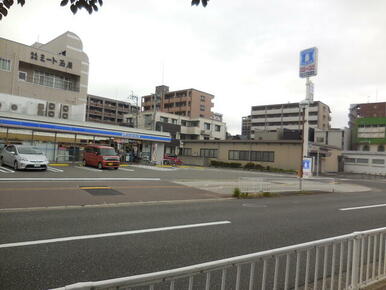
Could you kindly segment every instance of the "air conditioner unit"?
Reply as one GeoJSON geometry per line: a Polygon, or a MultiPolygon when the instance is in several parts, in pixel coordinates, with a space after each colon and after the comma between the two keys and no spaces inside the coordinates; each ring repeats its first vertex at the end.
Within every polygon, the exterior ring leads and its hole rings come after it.
{"type": "Polygon", "coordinates": [[[68,119],[69,117],[70,109],[70,105],[61,104],[60,114],[60,118],[64,119],[68,119]]]}
{"type": "Polygon", "coordinates": [[[11,102],[9,106],[9,111],[13,113],[22,113],[22,107],[23,105],[19,103],[15,103],[11,102]]]}
{"type": "Polygon", "coordinates": [[[51,102],[48,102],[47,105],[47,116],[53,118],[57,117],[56,116],[56,104],[51,102]]]}
{"type": "Polygon", "coordinates": [[[46,116],[46,104],[42,103],[38,103],[37,106],[37,115],[40,116],[46,116]]]}
{"type": "Polygon", "coordinates": [[[8,102],[2,101],[0,103],[0,111],[5,112],[6,112],[10,111],[10,107],[8,102]]]}

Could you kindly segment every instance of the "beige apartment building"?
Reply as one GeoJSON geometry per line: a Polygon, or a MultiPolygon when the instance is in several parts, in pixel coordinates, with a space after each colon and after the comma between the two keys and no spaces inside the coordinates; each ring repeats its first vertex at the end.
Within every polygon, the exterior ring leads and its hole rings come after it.
{"type": "MultiPolygon", "coordinates": [[[[275,131],[281,129],[298,130],[302,130],[302,111],[299,103],[286,103],[282,104],[253,106],[251,110],[251,119],[250,124],[251,136],[253,137],[254,133],[261,131],[275,131]]],[[[310,128],[316,128],[326,130],[330,128],[331,114],[329,106],[319,101],[316,101],[310,104],[308,122],[310,128]]]]}
{"type": "MultiPolygon", "coordinates": [[[[84,51],[82,42],[76,34],[69,31],[44,44],[40,43],[35,43],[32,45],[26,45],[8,39],[0,38],[0,93],[8,95],[10,100],[14,96],[19,96],[43,100],[52,103],[51,108],[64,105],[77,105],[81,104],[85,105],[87,100],[87,92],[89,64],[88,57],[84,51]]],[[[13,106],[9,102],[10,109],[16,111],[17,104],[13,106]]],[[[40,105],[39,111],[42,112],[47,110],[40,105]]]]}
{"type": "Polygon", "coordinates": [[[169,91],[169,86],[156,86],[155,94],[148,95],[142,97],[142,111],[148,112],[149,111],[154,111],[154,106],[155,104],[155,110],[168,113],[184,116],[195,118],[206,118],[210,119],[213,118],[218,119],[218,114],[212,112],[214,95],[197,90],[192,88],[178,91],[169,91]]]}

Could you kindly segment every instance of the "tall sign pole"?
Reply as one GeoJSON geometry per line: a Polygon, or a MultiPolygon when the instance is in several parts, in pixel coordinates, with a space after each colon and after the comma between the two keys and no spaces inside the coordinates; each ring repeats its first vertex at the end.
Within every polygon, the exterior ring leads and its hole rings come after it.
{"type": "Polygon", "coordinates": [[[310,77],[317,75],[318,53],[318,49],[315,47],[307,49],[300,51],[300,59],[299,74],[300,78],[306,78],[306,99],[300,102],[300,106],[303,113],[303,124],[302,141],[303,141],[301,153],[301,159],[300,178],[304,176],[304,171],[307,167],[307,173],[312,174],[312,173],[309,167],[308,151],[309,135],[309,106],[313,103],[314,89],[314,84],[310,81],[310,77]]]}

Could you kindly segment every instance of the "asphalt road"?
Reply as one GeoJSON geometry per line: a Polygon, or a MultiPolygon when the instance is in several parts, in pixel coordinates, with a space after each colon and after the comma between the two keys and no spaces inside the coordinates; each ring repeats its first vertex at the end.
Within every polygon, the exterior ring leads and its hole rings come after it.
{"type": "MultiPolygon", "coordinates": [[[[246,200],[216,200],[185,203],[180,202],[165,204],[132,205],[117,207],[89,208],[0,212],[0,289],[44,289],[62,286],[81,281],[100,280],[168,269],[270,249],[358,231],[386,226],[386,207],[378,207],[344,211],[338,209],[345,208],[386,203],[386,182],[372,182],[374,191],[358,193],[339,193],[246,200]],[[131,234],[112,237],[103,237],[15,247],[7,247],[3,244],[47,239],[169,227],[174,226],[226,221],[231,222],[208,226],[131,234]]],[[[357,181],[369,185],[369,181],[357,181]]]]}

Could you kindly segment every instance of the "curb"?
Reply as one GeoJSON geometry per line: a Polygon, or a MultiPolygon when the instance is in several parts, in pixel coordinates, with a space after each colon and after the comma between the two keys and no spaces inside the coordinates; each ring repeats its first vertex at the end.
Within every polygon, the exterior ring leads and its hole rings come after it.
{"type": "Polygon", "coordinates": [[[12,208],[0,209],[0,213],[12,212],[27,211],[32,211],[53,210],[76,209],[99,208],[123,207],[128,206],[148,205],[167,204],[179,204],[199,202],[209,202],[229,200],[233,200],[236,199],[231,197],[229,198],[219,198],[203,199],[181,200],[157,201],[140,201],[136,202],[114,203],[99,204],[91,205],[93,204],[87,205],[80,205],[58,206],[37,207],[23,208],[12,208]]]}

